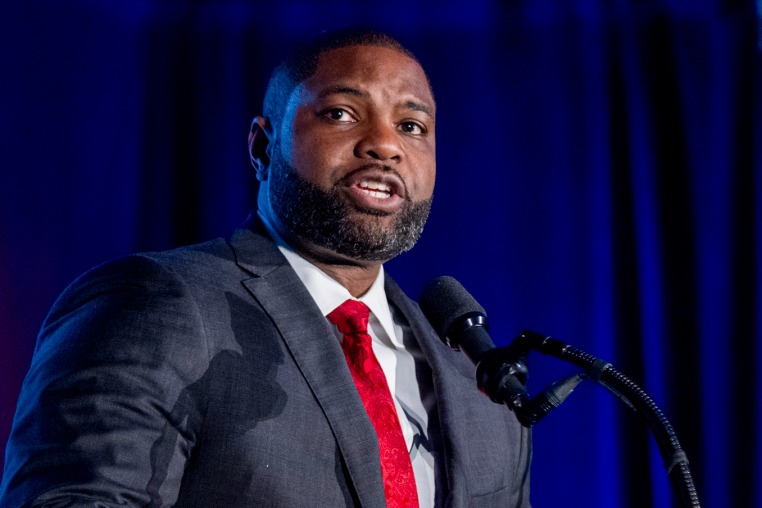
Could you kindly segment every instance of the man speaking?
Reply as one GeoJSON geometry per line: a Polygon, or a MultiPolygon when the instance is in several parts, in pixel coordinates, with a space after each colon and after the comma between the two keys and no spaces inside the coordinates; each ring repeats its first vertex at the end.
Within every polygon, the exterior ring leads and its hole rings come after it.
{"type": "Polygon", "coordinates": [[[75,281],[56,302],[41,330],[32,365],[23,387],[7,452],[0,507],[51,506],[336,507],[529,506],[530,437],[510,411],[489,401],[475,389],[473,364],[441,343],[417,307],[384,272],[382,263],[413,247],[429,214],[435,177],[435,104],[428,78],[413,55],[387,34],[354,29],[323,34],[296,52],[272,73],[262,115],[254,120],[249,137],[251,159],[259,181],[258,210],[232,237],[166,252],[135,255],[99,266],[75,281]]]}

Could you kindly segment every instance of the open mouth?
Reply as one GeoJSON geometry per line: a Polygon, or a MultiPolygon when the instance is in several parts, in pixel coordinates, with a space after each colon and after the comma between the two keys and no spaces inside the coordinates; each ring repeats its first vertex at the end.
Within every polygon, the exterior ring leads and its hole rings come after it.
{"type": "Polygon", "coordinates": [[[382,199],[386,199],[392,196],[393,192],[391,186],[382,182],[362,180],[357,185],[361,191],[366,193],[370,196],[382,199]]]}
{"type": "Polygon", "coordinates": [[[404,182],[397,172],[374,166],[360,168],[350,173],[344,180],[343,185],[359,208],[385,213],[393,213],[400,209],[405,201],[406,191],[404,182]]]}

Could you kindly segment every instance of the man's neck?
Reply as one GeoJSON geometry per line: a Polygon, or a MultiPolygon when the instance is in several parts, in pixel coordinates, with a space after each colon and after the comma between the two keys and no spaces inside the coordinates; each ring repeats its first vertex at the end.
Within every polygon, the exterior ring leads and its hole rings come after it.
{"type": "Polygon", "coordinates": [[[317,246],[292,235],[276,229],[275,225],[259,210],[258,215],[269,232],[275,240],[285,244],[292,250],[310,263],[314,265],[347,289],[353,297],[359,298],[368,291],[378,276],[382,261],[361,261],[342,256],[323,247],[317,246]]]}
{"type": "Polygon", "coordinates": [[[344,263],[333,260],[324,260],[320,255],[316,255],[309,249],[302,249],[297,246],[292,245],[295,251],[304,258],[324,272],[343,286],[349,291],[351,295],[357,298],[365,294],[370,288],[378,276],[381,264],[380,262],[367,262],[362,264],[356,263],[344,263]]]}

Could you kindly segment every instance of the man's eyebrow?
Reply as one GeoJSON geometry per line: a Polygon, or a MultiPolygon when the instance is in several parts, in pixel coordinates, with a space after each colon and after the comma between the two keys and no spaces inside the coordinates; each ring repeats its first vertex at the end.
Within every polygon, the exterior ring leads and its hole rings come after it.
{"type": "Polygon", "coordinates": [[[433,110],[429,107],[423,104],[418,103],[413,101],[408,101],[404,104],[407,108],[422,112],[426,114],[433,119],[434,118],[434,114],[433,110]]]}
{"type": "Polygon", "coordinates": [[[360,97],[367,98],[371,97],[369,93],[349,86],[340,85],[336,85],[325,89],[319,93],[319,97],[322,98],[332,95],[337,94],[345,94],[360,97]]]}

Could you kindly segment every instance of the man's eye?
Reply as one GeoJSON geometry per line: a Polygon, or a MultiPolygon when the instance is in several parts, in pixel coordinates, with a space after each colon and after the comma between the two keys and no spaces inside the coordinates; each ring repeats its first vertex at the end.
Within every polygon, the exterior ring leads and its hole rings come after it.
{"type": "Polygon", "coordinates": [[[409,122],[404,122],[400,124],[400,129],[407,134],[420,135],[425,133],[425,129],[419,124],[415,122],[407,121],[409,122]]]}
{"type": "Polygon", "coordinates": [[[354,120],[351,116],[346,110],[339,108],[333,108],[324,112],[324,115],[331,120],[339,122],[353,122],[354,120]]]}

